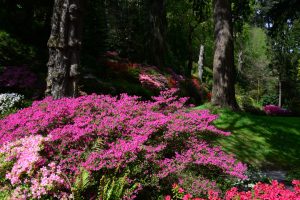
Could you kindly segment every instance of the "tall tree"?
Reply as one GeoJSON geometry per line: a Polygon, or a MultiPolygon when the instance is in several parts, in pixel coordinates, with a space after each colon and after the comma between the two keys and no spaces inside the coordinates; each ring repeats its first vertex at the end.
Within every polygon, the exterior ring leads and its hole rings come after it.
{"type": "Polygon", "coordinates": [[[74,97],[78,94],[78,78],[79,72],[78,72],[80,57],[81,38],[82,26],[82,14],[83,0],[55,0],[53,10],[50,39],[48,40],[49,56],[49,60],[47,64],[48,71],[46,95],[50,95],[57,99],[65,96],[74,97]]]}
{"type": "Polygon", "coordinates": [[[213,0],[214,26],[215,48],[213,64],[213,78],[212,103],[214,105],[222,107],[229,107],[234,110],[238,110],[238,105],[235,98],[235,90],[234,86],[235,82],[234,52],[233,41],[232,20],[231,11],[231,5],[230,0],[213,0]]]}
{"type": "Polygon", "coordinates": [[[150,37],[150,50],[149,59],[151,63],[160,67],[164,67],[165,65],[166,41],[165,43],[166,21],[166,1],[164,0],[148,0],[149,12],[150,32],[151,32],[150,37]]]}

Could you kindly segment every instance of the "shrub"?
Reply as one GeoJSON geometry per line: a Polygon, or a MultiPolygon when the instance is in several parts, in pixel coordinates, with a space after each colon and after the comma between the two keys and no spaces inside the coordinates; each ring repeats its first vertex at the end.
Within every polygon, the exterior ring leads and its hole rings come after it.
{"type": "Polygon", "coordinates": [[[168,85],[168,80],[163,76],[159,74],[154,75],[142,73],[140,74],[139,75],[139,80],[143,87],[144,86],[146,88],[161,90],[166,89],[168,85]]]}
{"type": "Polygon", "coordinates": [[[235,160],[232,155],[227,155],[218,147],[212,146],[203,139],[211,134],[227,136],[229,133],[217,129],[210,123],[217,118],[206,110],[187,109],[185,105],[187,98],[178,98],[174,95],[175,89],[162,92],[159,97],[153,97],[153,101],[140,101],[138,97],[124,94],[117,98],[105,95],[97,95],[83,96],[75,99],[65,98],[58,100],[47,98],[41,101],[34,102],[32,106],[0,120],[0,158],[4,158],[6,164],[0,167],[0,186],[4,185],[12,191],[11,197],[21,196],[28,198],[42,198],[56,197],[61,199],[72,196],[76,199],[85,199],[94,198],[113,199],[113,194],[127,198],[133,198],[138,195],[145,194],[147,190],[156,191],[156,195],[162,194],[169,184],[179,179],[181,174],[188,170],[192,170],[206,177],[208,186],[214,182],[208,172],[215,172],[217,176],[245,178],[246,166],[235,160]]]}
{"type": "Polygon", "coordinates": [[[34,57],[36,56],[36,52],[33,47],[24,44],[15,38],[13,37],[8,33],[6,31],[0,30],[0,63],[5,65],[31,63],[34,61],[34,57]]]}
{"type": "Polygon", "coordinates": [[[280,107],[275,105],[267,105],[263,107],[264,112],[268,115],[288,115],[292,113],[286,109],[280,107]]]}
{"type": "Polygon", "coordinates": [[[4,88],[20,89],[22,90],[27,89],[31,89],[36,88],[36,85],[37,77],[34,73],[30,71],[28,67],[24,66],[6,66],[8,67],[4,67],[4,71],[3,72],[0,76],[0,86],[4,88]]]}
{"type": "Polygon", "coordinates": [[[207,196],[202,198],[194,197],[190,194],[185,192],[185,190],[176,184],[173,184],[172,195],[165,196],[165,200],[206,200],[204,199],[211,200],[222,200],[220,199],[229,200],[244,200],[263,199],[268,200],[266,199],[277,200],[296,200],[300,199],[300,180],[293,180],[292,183],[294,186],[293,190],[287,188],[283,185],[274,180],[269,184],[259,182],[254,186],[252,190],[239,192],[235,186],[226,192],[223,198],[221,198],[219,193],[215,191],[211,190],[209,191],[207,196]]]}
{"type": "Polygon", "coordinates": [[[13,111],[13,109],[16,109],[19,105],[20,107],[22,100],[25,98],[23,97],[25,96],[14,93],[7,93],[3,94],[0,94],[0,114],[2,114],[2,115],[9,112],[13,111]]]}
{"type": "Polygon", "coordinates": [[[263,106],[268,105],[273,105],[278,104],[278,95],[274,94],[266,94],[262,96],[260,102],[261,100],[261,103],[263,106]]]}
{"type": "Polygon", "coordinates": [[[259,115],[264,115],[265,113],[261,110],[261,106],[257,104],[255,100],[248,95],[237,95],[236,98],[239,105],[243,110],[244,111],[252,114],[259,115]]]}

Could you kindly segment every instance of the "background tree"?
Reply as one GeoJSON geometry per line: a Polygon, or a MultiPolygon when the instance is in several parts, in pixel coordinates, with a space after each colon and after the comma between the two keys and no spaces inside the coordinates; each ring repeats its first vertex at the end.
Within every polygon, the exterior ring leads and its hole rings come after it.
{"type": "Polygon", "coordinates": [[[168,31],[167,38],[169,50],[168,55],[168,61],[171,66],[177,71],[183,73],[188,77],[191,77],[194,72],[193,69],[194,69],[199,57],[200,45],[204,46],[205,48],[203,55],[205,55],[205,59],[203,65],[206,67],[211,66],[213,50],[213,32],[212,27],[211,4],[211,0],[197,0],[193,1],[186,0],[182,1],[168,1],[168,31]],[[177,23],[180,21],[182,23],[177,23]]]}
{"type": "MultiPolygon", "coordinates": [[[[80,84],[82,90],[87,92],[110,93],[117,94],[121,92],[128,92],[132,94],[145,94],[139,84],[139,75],[151,66],[159,66],[161,69],[153,68],[149,75],[161,74],[164,85],[174,85],[175,81],[171,74],[176,73],[183,76],[185,81],[176,86],[190,95],[199,91],[204,92],[201,100],[205,99],[213,84],[213,73],[214,49],[214,30],[212,4],[213,0],[185,0],[179,1],[171,0],[165,1],[143,0],[111,0],[109,1],[85,1],[85,8],[82,52],[80,58],[82,65],[80,69],[83,78],[80,84]],[[201,83],[197,77],[202,68],[204,71],[201,83]],[[119,73],[128,70],[128,66],[136,66],[137,62],[140,67],[131,69],[126,73],[119,73]],[[107,57],[107,51],[112,52],[115,58],[107,57]],[[107,62],[111,62],[116,68],[111,68],[107,62]],[[200,47],[205,47],[200,55],[200,47]],[[198,60],[202,67],[198,69],[198,60]],[[89,80],[85,77],[96,77],[89,80]]],[[[228,84],[232,78],[237,80],[236,95],[239,105],[242,105],[241,99],[247,96],[259,107],[267,103],[278,103],[279,89],[279,80],[281,80],[282,106],[291,107],[298,100],[299,86],[298,74],[299,68],[299,39],[297,32],[299,13],[299,2],[294,0],[231,0],[228,4],[231,11],[230,18],[232,22],[230,41],[223,45],[234,43],[234,64],[238,69],[238,74],[217,71],[219,77],[215,81],[224,92],[219,98],[218,104],[231,104],[232,92],[233,84],[228,84]]],[[[53,7],[54,1],[43,1],[35,2],[31,0],[18,1],[1,0],[0,5],[0,25],[0,73],[9,66],[18,65],[25,65],[38,74],[40,87],[45,87],[43,83],[46,76],[47,49],[44,47],[51,31],[51,11],[48,7],[53,7]]],[[[68,91],[73,91],[74,80],[70,76],[70,71],[49,79],[47,94],[52,95],[50,91],[59,86],[52,87],[50,80],[66,87],[68,91]],[[72,84],[63,84],[71,81],[72,84]]],[[[53,43],[50,52],[59,52],[78,51],[80,44],[73,48],[66,46],[57,48],[53,43]]],[[[232,63],[229,48],[225,48],[223,61],[215,59],[221,63],[232,63]]],[[[52,66],[56,65],[59,61],[52,56],[52,66]]],[[[226,17],[228,12],[221,12],[219,19],[226,17]]],[[[61,66],[67,66],[69,57],[65,63],[61,62],[61,66]]],[[[227,40],[220,37],[219,43],[227,40]]],[[[7,91],[7,87],[1,87],[2,91],[7,91]]],[[[74,96],[71,94],[65,94],[60,96],[74,96]]],[[[44,96],[40,93],[35,98],[44,96]]],[[[221,32],[226,29],[215,29],[221,32]]],[[[66,58],[71,55],[65,52],[66,58]]],[[[79,56],[75,56],[77,60],[79,64],[79,56]]]]}
{"type": "Polygon", "coordinates": [[[48,54],[45,44],[49,36],[50,24],[52,12],[49,8],[53,8],[53,1],[38,1],[26,0],[22,1],[10,0],[0,0],[0,40],[2,41],[0,45],[0,65],[4,66],[17,65],[27,65],[39,71],[46,71],[43,67],[48,54]]]}
{"type": "Polygon", "coordinates": [[[79,71],[78,71],[80,59],[80,54],[79,54],[81,45],[82,11],[83,4],[81,0],[55,0],[53,11],[52,21],[51,26],[51,32],[50,37],[48,41],[49,53],[48,69],[47,86],[46,95],[50,95],[57,99],[62,97],[69,96],[73,97],[77,96],[78,92],[78,79],[79,71]]]}
{"type": "Polygon", "coordinates": [[[166,1],[164,0],[147,0],[147,4],[146,4],[149,10],[149,19],[150,31],[149,58],[150,64],[152,64],[158,66],[162,68],[165,66],[166,44],[166,39],[165,41],[166,33],[166,23],[167,25],[166,16],[166,1]]]}
{"type": "Polygon", "coordinates": [[[265,28],[268,34],[269,43],[271,48],[270,55],[271,60],[270,67],[274,75],[278,80],[275,86],[277,93],[277,103],[281,106],[287,107],[293,110],[300,110],[300,105],[298,93],[299,93],[299,81],[297,78],[297,61],[299,57],[299,34],[294,34],[299,31],[299,21],[298,19],[300,15],[300,2],[292,0],[290,1],[283,0],[277,1],[273,1],[259,1],[257,9],[257,18],[263,19],[262,27],[265,28]]]}
{"type": "Polygon", "coordinates": [[[241,44],[239,47],[238,52],[242,53],[241,57],[238,56],[237,64],[238,74],[237,73],[238,90],[236,91],[240,98],[242,98],[240,103],[243,108],[247,107],[247,101],[253,101],[252,104],[260,104],[261,100],[266,93],[272,96],[276,95],[277,91],[274,87],[274,84],[276,84],[276,78],[272,72],[269,67],[270,61],[269,53],[267,52],[271,50],[271,48],[268,43],[268,39],[264,29],[250,25],[251,24],[245,24],[242,32],[237,39],[237,43],[241,44]],[[239,62],[241,58],[242,62],[239,62]]]}
{"type": "Polygon", "coordinates": [[[229,0],[213,0],[214,23],[215,31],[214,30],[215,40],[215,49],[213,65],[213,79],[212,100],[212,104],[217,106],[224,107],[229,107],[235,110],[239,109],[235,97],[235,90],[234,86],[235,82],[235,75],[234,56],[233,37],[231,9],[231,5],[229,0]]]}

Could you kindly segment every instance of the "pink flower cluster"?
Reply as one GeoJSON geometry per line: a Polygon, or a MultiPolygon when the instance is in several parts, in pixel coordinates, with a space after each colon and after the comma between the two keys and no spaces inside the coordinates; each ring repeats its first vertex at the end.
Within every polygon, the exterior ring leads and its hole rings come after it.
{"type": "Polygon", "coordinates": [[[184,200],[222,200],[220,199],[229,200],[251,200],[255,199],[270,200],[300,200],[300,180],[293,180],[292,183],[295,187],[292,189],[287,189],[284,185],[279,183],[275,180],[270,184],[260,183],[260,182],[255,185],[251,191],[245,191],[239,192],[235,186],[226,192],[223,198],[220,197],[219,193],[213,190],[209,190],[207,198],[202,198],[194,197],[190,194],[185,192],[185,190],[176,184],[173,184],[172,192],[172,196],[170,195],[165,196],[165,200],[173,200],[177,199],[184,200]]]}
{"type": "Polygon", "coordinates": [[[159,74],[150,74],[143,73],[139,74],[139,80],[142,85],[147,88],[153,89],[157,89],[162,90],[167,88],[168,86],[168,81],[163,75],[159,74]]]}
{"type": "Polygon", "coordinates": [[[26,174],[31,174],[33,171],[35,166],[34,165],[40,158],[39,154],[37,153],[40,151],[42,143],[45,139],[41,136],[29,136],[13,142],[4,144],[0,149],[0,155],[5,155],[4,163],[5,162],[14,162],[14,164],[11,170],[11,171],[6,174],[6,178],[9,179],[12,184],[20,184],[21,182],[21,175],[26,174]]]}
{"type": "MultiPolygon", "coordinates": [[[[39,154],[43,147],[43,143],[47,141],[47,139],[39,135],[34,136],[30,136],[11,142],[5,143],[0,149],[0,156],[4,157],[0,164],[0,171],[6,169],[2,169],[6,163],[11,163],[12,167],[7,170],[5,179],[9,180],[12,186],[11,190],[11,199],[25,199],[36,198],[38,199],[58,189],[58,186],[65,184],[60,167],[53,162],[52,162],[45,166],[44,159],[39,154]]],[[[56,196],[61,198],[67,194],[61,193],[56,196]]]]}
{"type": "Polygon", "coordinates": [[[139,97],[123,94],[118,97],[113,97],[106,95],[93,95],[76,98],[65,98],[58,100],[47,98],[41,101],[34,102],[32,106],[0,120],[0,145],[4,145],[1,152],[5,154],[7,159],[15,163],[6,177],[19,192],[18,186],[29,181],[29,191],[23,193],[36,197],[47,195],[54,195],[67,196],[63,191],[71,192],[70,188],[75,182],[76,176],[83,167],[93,173],[111,173],[117,171],[121,173],[137,165],[143,173],[127,175],[131,184],[140,183],[147,178],[156,177],[160,180],[177,175],[193,166],[206,166],[210,169],[216,168],[225,175],[245,179],[246,166],[234,159],[232,155],[225,154],[219,147],[215,147],[207,143],[203,138],[210,134],[226,136],[230,134],[217,129],[210,123],[218,117],[211,114],[206,110],[197,110],[185,106],[187,98],[179,98],[175,96],[176,88],[163,92],[157,97],[153,97],[153,101],[140,101],[139,97]],[[66,184],[62,176],[63,174],[71,184],[66,184]],[[53,194],[54,184],[58,186],[53,194]],[[27,174],[27,179],[22,175],[27,174]]]}
{"type": "Polygon", "coordinates": [[[268,115],[288,115],[292,113],[288,110],[275,105],[267,105],[263,107],[264,112],[268,115]]]}

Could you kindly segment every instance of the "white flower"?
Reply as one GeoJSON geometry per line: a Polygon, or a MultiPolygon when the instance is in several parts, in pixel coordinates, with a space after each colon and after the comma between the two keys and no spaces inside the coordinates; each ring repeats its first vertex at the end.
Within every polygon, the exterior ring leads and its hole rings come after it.
{"type": "Polygon", "coordinates": [[[7,112],[16,107],[17,104],[21,102],[24,98],[24,96],[19,94],[13,93],[3,93],[5,94],[0,94],[0,114],[5,114],[3,113],[7,112]]]}

